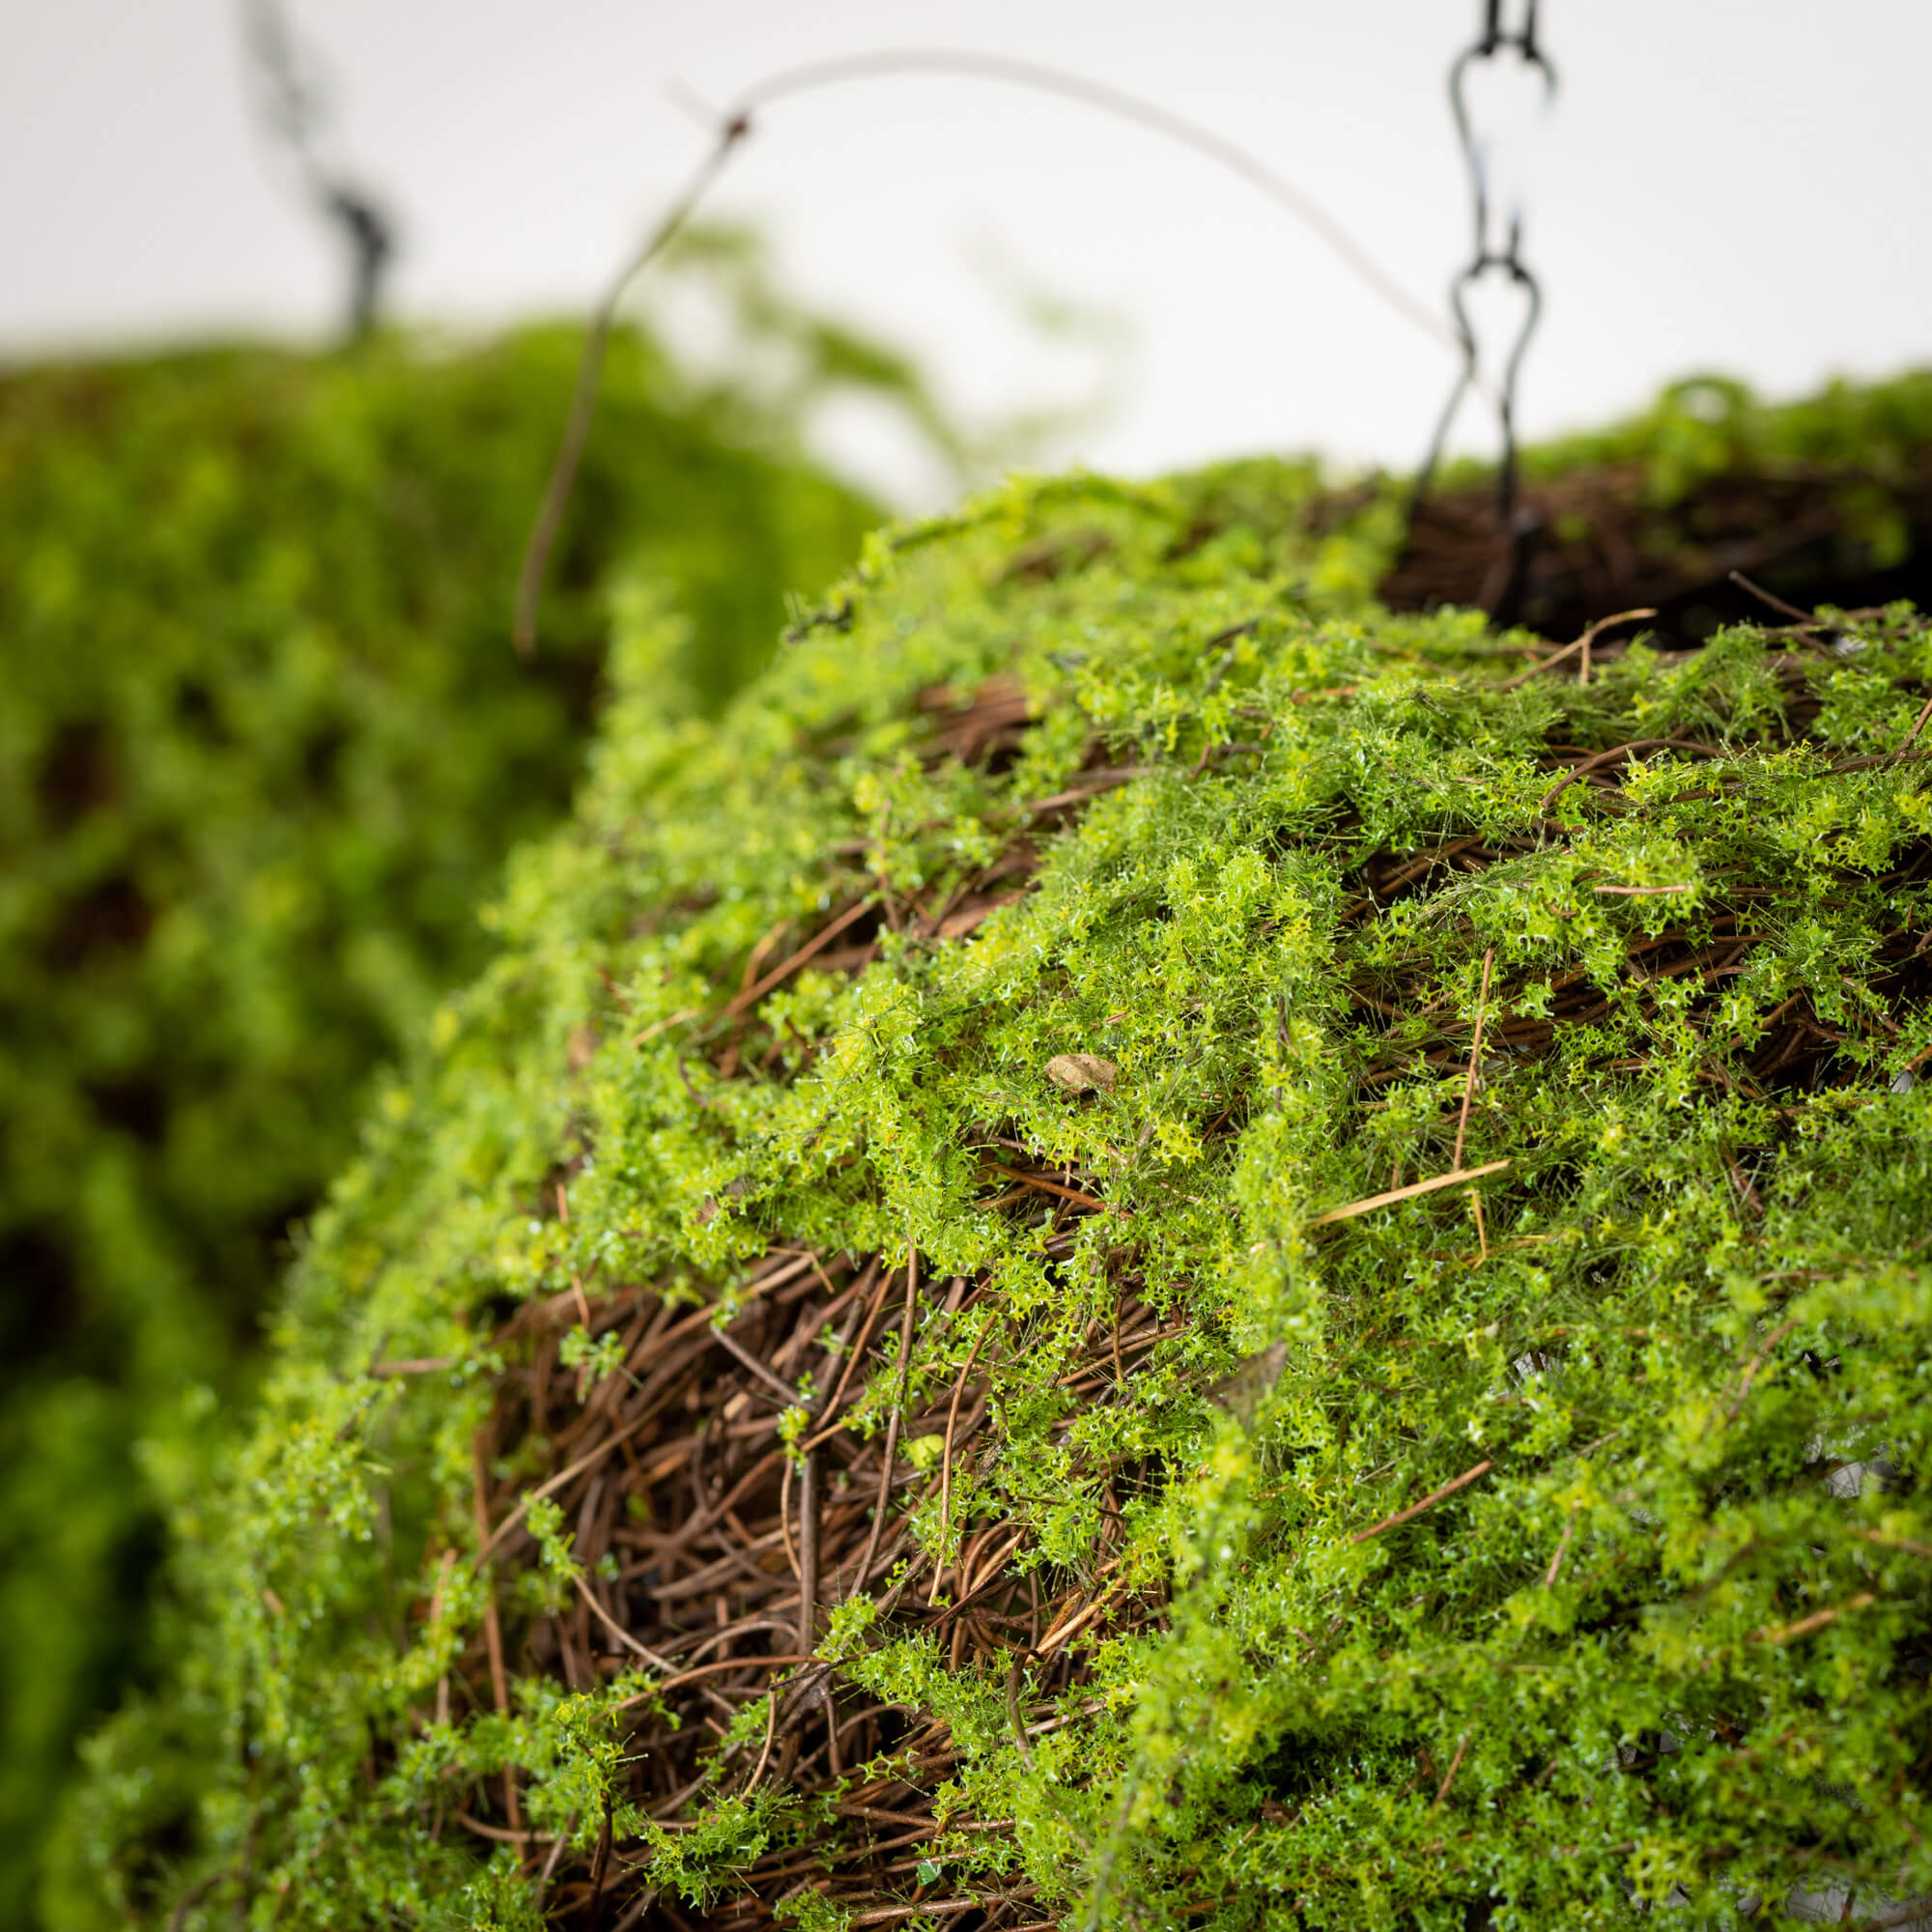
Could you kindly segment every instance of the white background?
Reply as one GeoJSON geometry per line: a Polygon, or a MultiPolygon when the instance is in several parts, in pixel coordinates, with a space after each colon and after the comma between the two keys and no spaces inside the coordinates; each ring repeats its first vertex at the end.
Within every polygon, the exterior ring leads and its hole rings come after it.
{"type": "MultiPolygon", "coordinates": [[[[1326,206],[1398,279],[1434,306],[1467,242],[1465,190],[1441,87],[1448,57],[1476,28],[1477,0],[289,0],[299,31],[328,61],[344,152],[404,218],[396,304],[406,316],[470,326],[584,305],[705,146],[706,133],[668,97],[673,79],[717,102],[785,64],[882,46],[965,46],[1049,63],[1151,99],[1236,139],[1326,206]]],[[[789,289],[918,351],[956,408],[978,414],[1082,393],[1094,359],[1039,341],[986,266],[1132,324],[1127,390],[1108,421],[1061,453],[1136,473],[1265,448],[1320,446],[1342,458],[1412,466],[1454,369],[1448,355],[1378,305],[1315,241],[1239,182],[1144,131],[1072,105],[978,81],[867,82],[772,108],[714,207],[768,232],[789,289]]],[[[1664,378],[1714,366],[1787,394],[1835,372],[1875,375],[1932,358],[1932,140],[1926,129],[1932,7],[1887,0],[1545,0],[1543,33],[1563,87],[1539,141],[1527,251],[1548,287],[1548,318],[1526,372],[1522,412],[1535,434],[1637,406],[1664,378]]],[[[342,298],[337,253],[287,190],[251,117],[231,0],[0,0],[0,355],[158,342],[208,332],[321,333],[342,298]]],[[[846,425],[842,454],[913,497],[934,487],[846,425]]]]}

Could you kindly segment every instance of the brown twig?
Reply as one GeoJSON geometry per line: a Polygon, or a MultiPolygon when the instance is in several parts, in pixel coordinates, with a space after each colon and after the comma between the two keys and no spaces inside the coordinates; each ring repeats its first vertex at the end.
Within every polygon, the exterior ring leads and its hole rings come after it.
{"type": "Polygon", "coordinates": [[[815,1662],[812,1654],[800,1652],[739,1657],[717,1660],[710,1663],[678,1672],[636,1698],[619,1705],[620,1710],[652,1700],[666,1690],[686,1686],[716,1675],[757,1667],[780,1668],[815,1662]]]}
{"type": "Polygon", "coordinates": [[[1504,1158],[1473,1169],[1454,1171],[1375,1195],[1327,1211],[1307,1224],[1312,1230],[1360,1216],[1380,1208],[1446,1188],[1468,1183],[1512,1167],[1512,1159],[1504,1158]]]}
{"type": "Polygon", "coordinates": [[[1262,621],[1261,616],[1254,616],[1226,627],[1208,639],[1202,649],[1209,650],[1226,645],[1226,650],[1202,686],[1204,695],[1210,694],[1218,687],[1235,662],[1240,639],[1252,634],[1262,621]]]}
{"type": "Polygon", "coordinates": [[[493,1842],[528,1846],[544,1842],[541,1833],[524,1829],[511,1830],[491,1825],[459,1808],[450,1814],[455,1821],[469,1831],[493,1842]]]}
{"type": "Polygon", "coordinates": [[[1020,1712],[1018,1690],[1023,1662],[1017,1653],[1009,1662],[1006,1680],[1006,1700],[1009,1728],[1024,1760],[1031,1767],[1034,1757],[1033,1751],[1020,1712]]]}
{"type": "Polygon", "coordinates": [[[1756,1375],[1774,1348],[1799,1325],[1798,1320],[1794,1319],[1785,1321],[1767,1336],[1744,1371],[1738,1392],[1725,1417],[1726,1425],[1734,1421],[1741,1412],[1749,1393],[1756,1375]]]}
{"type": "Polygon", "coordinates": [[[784,960],[734,999],[721,1016],[724,1022],[737,1018],[846,930],[877,902],[868,896],[858,901],[784,960]]]}
{"type": "Polygon", "coordinates": [[[581,1813],[574,1813],[565,1828],[552,1841],[550,1849],[535,1885],[532,1906],[541,1920],[546,1892],[568,1842],[570,1833],[575,1830],[581,1813]]]}
{"type": "Polygon", "coordinates": [[[1889,762],[1896,762],[1904,757],[1932,716],[1932,698],[1928,698],[1906,737],[1890,755],[1889,762]]]}
{"type": "Polygon", "coordinates": [[[1821,1610],[1789,1625],[1762,1630],[1753,1634],[1752,1641],[1768,1645],[1780,1645],[1812,1634],[1831,1625],[1842,1616],[1869,1606],[1878,1600],[1872,1592],[1862,1592],[1837,1605],[1821,1610]]]}
{"type": "Polygon", "coordinates": [[[809,1450],[834,1435],[843,1426],[839,1418],[841,1399],[857,1366],[867,1350],[873,1325],[882,1310],[886,1293],[890,1284],[890,1273],[880,1269],[870,1303],[867,1307],[857,1337],[845,1360],[840,1377],[825,1406],[826,1420],[802,1446],[809,1450]]]}
{"type": "Polygon", "coordinates": [[[1881,1547],[1892,1548],[1922,1558],[1932,1558],[1932,1546],[1907,1539],[1890,1536],[1879,1530],[1868,1528],[1854,1528],[1851,1534],[1881,1547]]]}
{"type": "Polygon", "coordinates": [[[852,1587],[854,1593],[865,1588],[875,1556],[885,1521],[897,1441],[908,1397],[911,1365],[911,1348],[918,1280],[917,1250],[909,1236],[906,1270],[906,1293],[900,1338],[899,1382],[896,1402],[890,1416],[881,1462],[881,1473],[870,1530],[852,1587]]]}
{"type": "MultiPolygon", "coordinates": [[[[499,1716],[508,1716],[509,1702],[501,1631],[493,1579],[486,1577],[484,1626],[494,1702],[499,1716]]],[[[487,1469],[481,1433],[473,1442],[473,1513],[479,1550],[477,1565],[480,1571],[492,1543],[486,1497],[487,1469]]],[[[501,1775],[506,1815],[511,1829],[520,1829],[522,1822],[514,1771],[506,1765],[501,1775]]]]}
{"type": "Polygon", "coordinates": [[[1471,1052],[1452,1155],[1452,1169],[1461,1172],[1467,1122],[1477,1080],[1493,951],[1492,947],[1486,950],[1483,960],[1481,981],[1471,1052]]]}
{"type": "Polygon", "coordinates": [[[798,1390],[759,1361],[724,1328],[714,1328],[714,1339],[789,1406],[798,1402],[798,1390]]]}
{"type": "Polygon", "coordinates": [[[585,1605],[617,1642],[655,1666],[667,1672],[674,1672],[676,1665],[640,1641],[619,1624],[598,1600],[583,1577],[580,1575],[573,1579],[585,1605]]]}
{"type": "Polygon", "coordinates": [[[1543,671],[1579,653],[1586,654],[1598,636],[1608,629],[1626,623],[1654,618],[1658,613],[1654,608],[1640,608],[1606,616],[1591,624],[1575,642],[1537,662],[1519,674],[1503,682],[1496,688],[1505,692],[1516,689],[1543,671]]]}
{"type": "Polygon", "coordinates": [[[1543,1578],[1543,1588],[1553,1588],[1558,1578],[1574,1531],[1576,1518],[1574,1512],[1566,1520],[1555,1551],[1543,1578]]]}
{"type": "Polygon", "coordinates": [[[608,1787],[604,1794],[602,1823],[591,1873],[590,1932],[601,1932],[604,1885],[612,1837],[612,1803],[608,1787]]]}
{"type": "Polygon", "coordinates": [[[803,1583],[803,1572],[790,1525],[790,1496],[793,1475],[793,1464],[791,1459],[787,1457],[781,1474],[780,1495],[780,1521],[781,1541],[788,1566],[796,1577],[803,1583]]]}
{"type": "MultiPolygon", "coordinates": [[[[954,1440],[961,1399],[973,1367],[996,1321],[998,1311],[989,1309],[986,1320],[955,1380],[949,1408],[942,1458],[940,1524],[944,1532],[950,1524],[951,1482],[954,1440]]],[[[943,1562],[936,1565],[928,1604],[936,1601],[946,1567],[943,1562]]],[[[1116,1358],[1118,1362],[1118,1331],[1116,1327],[1116,1358]]]]}
{"type": "Polygon", "coordinates": [[[1729,581],[1767,607],[1802,625],[1809,626],[1816,622],[1814,613],[1806,612],[1764,588],[1740,570],[1733,569],[1726,572],[1729,581]]]}
{"type": "Polygon", "coordinates": [[[997,1162],[986,1162],[986,1166],[994,1173],[1018,1184],[1064,1199],[1075,1205],[1103,1212],[1110,1211],[1107,1204],[1089,1194],[1053,1181],[1043,1177],[1009,1168],[997,1162]]]}
{"type": "Polygon", "coordinates": [[[1719,750],[1692,741],[1674,738],[1655,738],[1629,742],[1581,760],[1543,796],[1537,807],[1538,813],[1547,812],[1557,797],[1572,783],[1626,755],[1665,748],[1685,750],[1706,757],[1718,758],[1727,755],[1719,750]]]}
{"type": "Polygon", "coordinates": [[[1018,809],[1023,816],[1041,816],[1086,803],[1107,791],[1152,773],[1159,768],[1149,764],[1084,773],[1085,783],[1030,803],[1018,809]]]}
{"type": "Polygon", "coordinates": [[[776,1688],[768,1690],[768,1719],[762,1751],[744,1789],[747,1795],[755,1788],[770,1759],[775,1736],[778,1709],[780,1700],[776,1688]]]}
{"type": "Polygon", "coordinates": [[[184,1932],[189,1913],[217,1887],[235,1876],[233,1869],[223,1868],[195,1882],[183,1893],[169,1918],[167,1932],[184,1932]]]}
{"type": "Polygon", "coordinates": [[[816,1454],[808,1450],[802,1460],[800,1490],[800,1561],[801,1577],[797,1645],[802,1652],[811,1652],[815,1647],[815,1623],[819,1577],[819,1507],[816,1454]]]}
{"type": "Polygon", "coordinates": [[[1446,1797],[1463,1760],[1469,1739],[1466,1733],[1460,1738],[1448,1769],[1441,1781],[1431,1807],[1432,1811],[1440,1807],[1446,1797]]]}
{"type": "Polygon", "coordinates": [[[1386,1531],[1408,1521],[1489,1472],[1492,1466],[1491,1459],[1486,1459],[1423,1498],[1370,1527],[1354,1533],[1350,1538],[1350,1544],[1357,1545],[1379,1536],[1386,1531]]]}

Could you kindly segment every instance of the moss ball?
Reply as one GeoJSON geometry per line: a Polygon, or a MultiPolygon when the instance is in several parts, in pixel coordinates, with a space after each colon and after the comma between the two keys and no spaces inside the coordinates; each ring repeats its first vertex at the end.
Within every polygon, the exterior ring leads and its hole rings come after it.
{"type": "Polygon", "coordinates": [[[615,696],[574,823],[521,856],[491,917],[497,952],[384,1095],[295,1270],[260,1410],[180,1517],[175,1677],[99,1742],[76,1866],[185,1917],[333,1925],[1605,1927],[1668,1902],[1687,1925],[1799,1911],[1889,1923],[1932,1885],[1932,1528],[1918,1485],[1932,1468],[1932,1131],[1930,632],[1904,605],[1722,632],[1692,652],[1605,633],[1588,662],[1458,611],[1397,617],[1367,598],[1388,512],[1305,519],[1303,473],[1254,468],[1158,485],[1017,483],[947,521],[889,532],[722,717],[668,716],[650,694],[680,623],[639,592],[620,626],[615,696]]]}

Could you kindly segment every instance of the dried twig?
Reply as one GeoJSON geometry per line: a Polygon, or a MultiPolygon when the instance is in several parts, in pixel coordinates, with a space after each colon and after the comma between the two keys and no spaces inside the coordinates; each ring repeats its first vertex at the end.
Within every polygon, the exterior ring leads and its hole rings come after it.
{"type": "Polygon", "coordinates": [[[1816,622],[1813,613],[1806,612],[1764,588],[1740,570],[1732,569],[1726,573],[1729,581],[1767,607],[1799,624],[1807,626],[1816,622]]]}
{"type": "Polygon", "coordinates": [[[1574,1512],[1565,1521],[1556,1549],[1543,1578],[1543,1585],[1546,1589],[1555,1587],[1574,1532],[1576,1518],[1574,1512]]]}
{"type": "Polygon", "coordinates": [[[1464,1171],[1458,1170],[1380,1193],[1327,1211],[1307,1224],[1311,1229],[1330,1225],[1362,1215],[1380,1208],[1446,1188],[1468,1183],[1510,1168],[1512,1161],[1506,1158],[1464,1171]]]}
{"type": "Polygon", "coordinates": [[[1928,698],[1908,733],[1891,754],[1889,762],[1896,762],[1904,757],[1928,722],[1932,720],[1932,698],[1928,698]]]}
{"type": "Polygon", "coordinates": [[[1486,950],[1483,959],[1481,980],[1472,1045],[1452,1156],[1452,1169],[1461,1172],[1468,1118],[1477,1081],[1493,952],[1492,947],[1486,950]]]}
{"type": "Polygon", "coordinates": [[[1851,1534],[1878,1546],[1894,1549],[1922,1558],[1932,1558],[1932,1547],[1913,1540],[1891,1536],[1876,1529],[1860,1527],[1852,1529],[1851,1534]]]}
{"type": "Polygon", "coordinates": [[[900,1334],[899,1381],[896,1401],[890,1417],[881,1461],[881,1472],[870,1530],[852,1588],[856,1591],[864,1588],[870,1572],[885,1522],[895,1451],[907,1401],[911,1369],[911,1349],[918,1282],[917,1249],[908,1237],[905,1302],[900,1334]]]}
{"type": "MultiPolygon", "coordinates": [[[[509,1703],[500,1622],[493,1580],[486,1577],[484,1627],[495,1707],[500,1717],[508,1715],[509,1703]]],[[[480,1570],[494,1539],[490,1530],[486,1495],[487,1475],[482,1435],[478,1435],[473,1446],[473,1512],[479,1550],[477,1563],[480,1570]]],[[[521,1812],[513,1770],[506,1765],[501,1776],[506,1813],[512,1830],[521,1828],[521,1812]]]]}
{"type": "Polygon", "coordinates": [[[1078,1206],[1101,1212],[1119,1212],[1094,1196],[1051,1180],[1044,1177],[1016,1170],[995,1162],[986,1162],[990,1171],[1022,1186],[1061,1198],[1078,1206]]]}
{"type": "MultiPolygon", "coordinates": [[[[950,1525],[951,1491],[953,1448],[962,1395],[975,1363],[997,1320],[997,1311],[990,1310],[955,1381],[949,1409],[942,1457],[940,1523],[944,1526],[950,1525]]],[[[943,1562],[936,1565],[928,1603],[936,1601],[946,1568],[943,1562]]],[[[1119,1359],[1118,1331],[1116,1327],[1116,1361],[1119,1359]]]]}
{"type": "Polygon", "coordinates": [[[780,1698],[775,1688],[767,1693],[768,1712],[766,1731],[760,1755],[745,1787],[747,1795],[755,1788],[770,1758],[775,1736],[780,1698]]]}
{"type": "Polygon", "coordinates": [[[612,1802],[608,1788],[604,1794],[602,1823],[591,1874],[590,1932],[601,1932],[604,1885],[612,1835],[612,1802]]]}
{"type": "Polygon", "coordinates": [[[231,1868],[223,1868],[193,1883],[182,1894],[168,1920],[167,1932],[184,1932],[189,1914],[217,1887],[235,1877],[237,1873],[231,1868]]]}
{"type": "Polygon", "coordinates": [[[1016,1653],[1009,1662],[1006,1680],[1006,1701],[1009,1729],[1022,1757],[1030,1767],[1033,1762],[1033,1751],[1020,1712],[1018,1690],[1022,1668],[1022,1660],[1016,1653]]]}
{"type": "Polygon", "coordinates": [[[553,1839],[550,1850],[536,1882],[531,1909],[541,1918],[548,1888],[569,1840],[570,1835],[575,1830],[581,1813],[574,1813],[565,1828],[553,1839]]]}
{"type": "Polygon", "coordinates": [[[1540,813],[1548,811],[1558,796],[1571,784],[1625,756],[1663,748],[1684,750],[1709,758],[1720,758],[1728,754],[1722,751],[1694,741],[1672,738],[1656,738],[1630,742],[1583,759],[1575,765],[1539,801],[1537,810],[1540,813]]]}
{"type": "Polygon", "coordinates": [[[877,903],[873,897],[867,897],[856,902],[780,964],[737,996],[720,1016],[726,1021],[737,1018],[846,930],[877,903]]]}
{"type": "Polygon", "coordinates": [[[1431,1807],[1432,1811],[1439,1807],[1444,1801],[1453,1782],[1463,1757],[1469,1738],[1466,1733],[1460,1738],[1449,1766],[1436,1792],[1431,1807]]]}
{"type": "Polygon", "coordinates": [[[1744,1371],[1737,1394],[1725,1417],[1726,1425],[1734,1421],[1741,1412],[1748,1396],[1756,1375],[1774,1348],[1800,1324],[1794,1318],[1785,1321],[1767,1336],[1744,1371]]]}
{"type": "Polygon", "coordinates": [[[1368,1528],[1354,1533],[1350,1539],[1350,1544],[1359,1544],[1377,1537],[1394,1527],[1402,1525],[1486,1474],[1492,1468],[1492,1461],[1486,1459],[1423,1498],[1368,1528]]]}
{"type": "MultiPolygon", "coordinates": [[[[1538,674],[1580,653],[1587,666],[1587,654],[1595,639],[1605,630],[1627,623],[1655,618],[1659,612],[1653,608],[1639,608],[1604,617],[1591,624],[1575,642],[1538,661],[1517,675],[1502,682],[1497,688],[1506,691],[1517,689],[1538,674]]],[[[1583,681],[1587,682],[1587,671],[1583,681]]]]}
{"type": "Polygon", "coordinates": [[[1765,1645],[1780,1645],[1812,1634],[1827,1627],[1843,1616],[1869,1606],[1877,1600],[1873,1592],[1861,1592],[1842,1604],[1821,1610],[1789,1625],[1762,1630],[1753,1634],[1752,1640],[1765,1645]]]}

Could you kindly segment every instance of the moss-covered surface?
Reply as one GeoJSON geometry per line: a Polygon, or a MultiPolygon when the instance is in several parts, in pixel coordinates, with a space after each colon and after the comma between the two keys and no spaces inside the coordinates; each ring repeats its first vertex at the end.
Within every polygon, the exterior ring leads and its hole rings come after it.
{"type": "Polygon", "coordinates": [[[1668,1898],[1683,1924],[1730,1923],[1749,1900],[1869,1917],[1932,1885],[1928,1460],[1932,1208],[1927,747],[1907,742],[1932,685],[1932,634],[1901,609],[1662,655],[1638,643],[1540,671],[1466,615],[1393,618],[1365,601],[1388,530],[1298,534],[1307,476],[1256,466],[1166,486],[1017,485],[953,521],[890,535],[721,720],[665,715],[654,668],[684,632],[640,589],[620,623],[617,691],[574,825],[515,862],[483,976],[440,1008],[297,1264],[259,1415],[178,1502],[172,1682],[104,1733],[55,1865],[65,1910],[95,1889],[184,1925],[1098,1924],[1319,1927],[1610,1925],[1668,1898]]]}
{"type": "Polygon", "coordinates": [[[703,644],[667,670],[715,703],[766,657],[788,591],[847,568],[875,511],[791,454],[789,417],[679,392],[675,372],[639,336],[620,342],[554,579],[539,657],[520,663],[507,644],[512,579],[575,377],[578,332],[558,327],[459,350],[397,336],[327,359],[249,348],[5,374],[0,389],[0,1924],[24,1904],[50,1793],[71,1761],[72,1733],[143,1655],[141,1579],[152,1559],[154,1508],[130,1459],[132,1439],[196,1382],[226,1392],[287,1253],[287,1229],[349,1154],[373,1070],[488,953],[474,916],[509,845],[556,822],[580,775],[609,630],[609,570],[626,558],[667,584],[703,644]]]}
{"type": "Polygon", "coordinates": [[[1738,382],[1709,375],[1670,384],[1648,409],[1611,427],[1549,441],[1523,452],[1521,506],[1535,528],[1513,547],[1496,529],[1493,487],[1470,465],[1456,466],[1425,505],[1382,593],[1397,608],[1423,609],[1446,603],[1495,605],[1509,595],[1523,623],[1567,639],[1599,615],[1641,606],[1656,610],[1660,634],[1675,643],[1699,642],[1726,622],[1766,616],[1766,605],[1730,580],[1732,570],[1797,604],[1872,605],[1905,597],[1932,603],[1932,370],[1872,384],[1836,383],[1800,401],[1771,405],[1738,382]]]}

